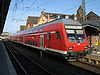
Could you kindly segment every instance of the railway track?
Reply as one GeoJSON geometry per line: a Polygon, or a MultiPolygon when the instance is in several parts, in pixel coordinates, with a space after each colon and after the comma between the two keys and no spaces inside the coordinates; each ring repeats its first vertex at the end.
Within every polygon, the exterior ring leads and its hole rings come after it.
{"type": "MultiPolygon", "coordinates": [[[[46,69],[50,71],[49,74],[56,75],[67,75],[65,74],[72,75],[86,75],[84,74],[88,75],[86,74],[91,75],[98,75],[99,73],[100,72],[95,72],[95,70],[93,71],[89,69],[85,68],[83,68],[85,67],[86,67],[91,68],[91,66],[89,65],[87,65],[84,66],[85,65],[83,63],[78,61],[79,62],[69,62],[62,60],[64,59],[58,58],[54,58],[56,57],[52,55],[47,53],[43,52],[42,60],[41,61],[39,55],[41,54],[39,53],[40,51],[36,49],[35,51],[33,48],[31,48],[26,46],[26,47],[23,45],[15,43],[12,43],[14,47],[18,49],[18,51],[22,52],[21,53],[26,55],[32,59],[37,60],[35,61],[39,63],[37,64],[42,64],[42,66],[46,69]],[[83,65],[84,67],[83,67],[82,67],[83,65]]],[[[20,58],[21,62],[23,58],[20,58]]],[[[99,69],[95,69],[99,71],[100,69],[98,68],[99,69]]],[[[42,74],[37,74],[40,75],[42,74]]],[[[15,53],[17,53],[16,51],[15,53]]]]}
{"type": "Polygon", "coordinates": [[[88,70],[95,73],[100,74],[100,66],[93,64],[82,61],[75,61],[73,62],[69,62],[69,63],[78,67],[80,67],[84,69],[88,70]]]}
{"type": "Polygon", "coordinates": [[[81,59],[77,61],[73,62],[68,62],[71,64],[76,66],[81,67],[85,69],[89,70],[98,74],[100,74],[100,55],[99,55],[92,54],[88,55],[81,59]]]}
{"type": "Polygon", "coordinates": [[[20,52],[15,48],[8,43],[6,43],[8,42],[4,43],[7,49],[8,53],[10,56],[14,66],[17,65],[15,68],[18,75],[52,75],[52,74],[40,65],[34,61],[33,60],[22,53],[20,52]]]}
{"type": "Polygon", "coordinates": [[[99,66],[100,68],[100,55],[98,54],[90,54],[86,56],[85,55],[84,59],[79,60],[82,62],[88,63],[92,65],[99,66]]]}

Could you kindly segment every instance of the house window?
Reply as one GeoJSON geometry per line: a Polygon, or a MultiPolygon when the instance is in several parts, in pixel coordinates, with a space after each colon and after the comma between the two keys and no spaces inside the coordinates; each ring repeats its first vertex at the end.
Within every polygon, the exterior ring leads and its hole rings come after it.
{"type": "Polygon", "coordinates": [[[19,36],[19,39],[23,39],[23,37],[21,36],[19,36]]]}
{"type": "Polygon", "coordinates": [[[61,37],[59,31],[57,31],[56,34],[56,39],[61,39],[61,37]]]}
{"type": "Polygon", "coordinates": [[[58,17],[59,16],[55,14],[51,14],[53,15],[50,15],[50,19],[54,19],[58,17]]]}
{"type": "Polygon", "coordinates": [[[60,18],[65,18],[65,15],[60,15],[60,18]]]}

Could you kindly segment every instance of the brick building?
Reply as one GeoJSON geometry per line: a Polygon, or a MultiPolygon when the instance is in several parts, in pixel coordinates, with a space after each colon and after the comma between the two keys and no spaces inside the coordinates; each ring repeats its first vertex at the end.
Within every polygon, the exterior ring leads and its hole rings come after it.
{"type": "Polygon", "coordinates": [[[55,13],[50,13],[42,11],[38,22],[37,24],[39,25],[46,22],[49,22],[56,19],[61,18],[65,18],[70,19],[77,20],[76,15],[72,14],[72,15],[63,14],[55,13]]]}
{"type": "MultiPolygon", "coordinates": [[[[30,16],[28,16],[26,24],[25,29],[28,29],[34,27],[38,25],[40,25],[44,23],[49,22],[56,19],[61,18],[65,18],[70,19],[77,20],[77,19],[76,15],[72,14],[72,15],[63,14],[55,13],[49,13],[42,11],[40,17],[30,16]]],[[[24,29],[24,26],[20,26],[20,31],[24,29]]]]}
{"type": "Polygon", "coordinates": [[[77,11],[76,17],[77,15],[77,20],[78,22],[82,22],[83,20],[83,10],[81,6],[80,6],[77,11]]]}
{"type": "Polygon", "coordinates": [[[20,31],[26,30],[25,29],[26,26],[20,25],[20,31]]]}
{"type": "Polygon", "coordinates": [[[26,25],[25,29],[28,29],[36,26],[38,22],[39,18],[40,17],[28,16],[26,25]]]}
{"type": "MultiPolygon", "coordinates": [[[[85,19],[86,18],[85,20],[90,21],[100,21],[100,16],[99,16],[95,13],[92,11],[91,11],[86,15],[85,19]]],[[[77,21],[79,22],[83,22],[83,10],[81,6],[80,6],[77,11],[77,21]]]]}

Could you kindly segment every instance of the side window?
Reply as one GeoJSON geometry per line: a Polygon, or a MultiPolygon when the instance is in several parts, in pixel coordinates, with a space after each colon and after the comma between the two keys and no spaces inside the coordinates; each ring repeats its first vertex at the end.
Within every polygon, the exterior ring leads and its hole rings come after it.
{"type": "Polygon", "coordinates": [[[50,40],[51,38],[50,32],[48,33],[47,34],[47,40],[50,40]]]}
{"type": "Polygon", "coordinates": [[[23,36],[21,36],[21,39],[23,39],[23,36]]]}
{"type": "Polygon", "coordinates": [[[19,36],[19,39],[23,39],[23,36],[19,36]]]}
{"type": "Polygon", "coordinates": [[[61,37],[59,31],[57,31],[56,34],[56,39],[61,39],[61,37]]]}
{"type": "Polygon", "coordinates": [[[33,44],[34,46],[34,42],[33,40],[33,44]]]}
{"type": "Polygon", "coordinates": [[[33,42],[30,40],[29,44],[32,45],[33,45],[33,42]]]}

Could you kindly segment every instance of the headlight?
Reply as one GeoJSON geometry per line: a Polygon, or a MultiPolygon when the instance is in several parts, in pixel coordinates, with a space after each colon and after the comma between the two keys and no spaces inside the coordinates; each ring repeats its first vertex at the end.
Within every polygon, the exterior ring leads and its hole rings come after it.
{"type": "Polygon", "coordinates": [[[68,47],[69,50],[72,50],[74,48],[72,47],[68,47]]]}
{"type": "Polygon", "coordinates": [[[88,46],[83,47],[86,49],[90,47],[88,46]]]}

